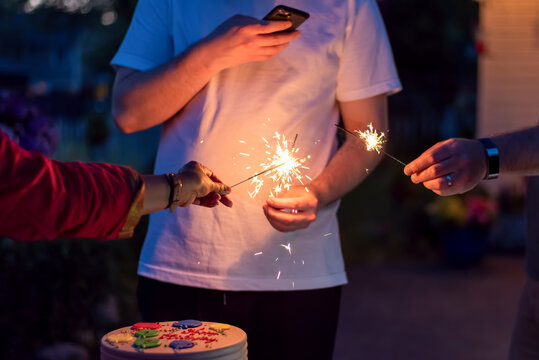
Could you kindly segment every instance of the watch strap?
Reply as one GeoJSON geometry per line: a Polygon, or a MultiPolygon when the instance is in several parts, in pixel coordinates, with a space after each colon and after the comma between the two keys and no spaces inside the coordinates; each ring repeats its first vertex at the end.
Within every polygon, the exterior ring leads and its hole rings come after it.
{"type": "Polygon", "coordinates": [[[487,161],[487,174],[484,179],[494,179],[498,178],[499,174],[499,151],[497,147],[494,143],[490,138],[481,138],[477,140],[479,140],[482,144],[485,150],[487,161]]]}

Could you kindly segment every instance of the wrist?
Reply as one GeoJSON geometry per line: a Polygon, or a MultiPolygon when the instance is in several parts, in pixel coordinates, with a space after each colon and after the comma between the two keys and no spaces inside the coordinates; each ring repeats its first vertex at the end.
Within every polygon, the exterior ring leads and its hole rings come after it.
{"type": "Polygon", "coordinates": [[[315,181],[306,186],[308,190],[317,200],[316,212],[317,212],[326,206],[327,204],[323,195],[324,193],[323,187],[315,181]]]}
{"type": "Polygon", "coordinates": [[[144,190],[143,199],[143,208],[142,213],[143,215],[152,213],[167,208],[168,204],[170,189],[169,183],[165,175],[142,175],[143,186],[144,190]]]}
{"type": "Polygon", "coordinates": [[[191,56],[193,60],[193,63],[200,67],[200,69],[211,77],[220,72],[223,68],[221,62],[217,57],[213,55],[211,41],[207,39],[203,39],[190,47],[187,51],[187,56],[191,56]]]}
{"type": "Polygon", "coordinates": [[[166,208],[170,209],[171,214],[175,210],[177,206],[181,206],[181,200],[182,182],[179,176],[175,173],[168,173],[163,175],[166,178],[169,185],[169,190],[168,205],[166,208]]]}

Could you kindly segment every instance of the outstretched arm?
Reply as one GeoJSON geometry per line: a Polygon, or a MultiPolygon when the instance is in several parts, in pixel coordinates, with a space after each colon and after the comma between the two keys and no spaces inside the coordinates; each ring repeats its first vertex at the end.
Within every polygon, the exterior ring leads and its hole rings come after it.
{"type": "MultiPolygon", "coordinates": [[[[86,164],[78,162],[63,163],[49,159],[40,153],[25,151],[6,137],[0,130],[0,235],[19,240],[28,240],[85,237],[101,239],[109,239],[132,236],[133,230],[141,215],[164,209],[169,205],[171,187],[164,175],[140,175],[128,167],[97,163],[86,164]]],[[[180,169],[177,175],[182,184],[178,196],[179,206],[187,206],[193,203],[208,207],[216,206],[219,201],[228,207],[233,205],[227,196],[231,188],[222,183],[210,170],[195,162],[190,162],[180,169]]]]}
{"type": "MultiPolygon", "coordinates": [[[[487,176],[487,158],[483,145],[477,140],[453,138],[434,145],[405,167],[404,171],[414,183],[422,183],[425,187],[440,195],[445,196],[468,192],[487,176]],[[446,181],[449,174],[452,181],[451,185],[446,181]]],[[[500,170],[501,174],[539,175],[539,126],[508,133],[490,138],[499,149],[500,170]]]]}

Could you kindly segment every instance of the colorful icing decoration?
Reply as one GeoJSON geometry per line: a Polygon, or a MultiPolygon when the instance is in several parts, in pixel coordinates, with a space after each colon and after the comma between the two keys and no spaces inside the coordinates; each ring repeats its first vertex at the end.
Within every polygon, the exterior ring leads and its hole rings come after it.
{"type": "Polygon", "coordinates": [[[154,329],[156,330],[161,328],[161,325],[158,323],[153,323],[143,322],[139,322],[141,323],[137,323],[132,326],[131,329],[135,331],[145,329],[154,329]]]}
{"type": "Polygon", "coordinates": [[[169,345],[170,348],[175,349],[181,349],[190,348],[194,346],[194,343],[188,340],[174,340],[176,341],[172,341],[169,345]]]}
{"type": "Polygon", "coordinates": [[[231,326],[227,324],[217,323],[212,323],[209,327],[211,330],[218,331],[218,332],[227,330],[231,328],[231,326]]]}
{"type": "Polygon", "coordinates": [[[142,338],[148,338],[157,336],[159,333],[159,331],[158,330],[150,329],[142,329],[144,330],[140,330],[136,331],[134,335],[137,337],[142,338]]]}
{"type": "Polygon", "coordinates": [[[137,339],[134,343],[133,346],[144,349],[147,348],[152,348],[157,347],[161,345],[161,341],[159,339],[155,338],[139,338],[141,339],[137,339]]]}
{"type": "Polygon", "coordinates": [[[128,343],[134,340],[136,338],[129,333],[116,333],[118,334],[113,334],[107,337],[107,340],[112,343],[116,344],[123,343],[128,343]]]}
{"type": "Polygon", "coordinates": [[[184,320],[178,321],[172,324],[173,327],[175,327],[183,329],[194,328],[202,326],[202,322],[197,320],[193,320],[192,319],[188,320],[184,320]]]}

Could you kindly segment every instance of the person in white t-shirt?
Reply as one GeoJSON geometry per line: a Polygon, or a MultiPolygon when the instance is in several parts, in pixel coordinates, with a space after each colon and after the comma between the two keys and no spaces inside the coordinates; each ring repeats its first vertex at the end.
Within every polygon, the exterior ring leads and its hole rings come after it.
{"type": "Polygon", "coordinates": [[[155,168],[155,173],[170,172],[191,157],[214,169],[225,182],[234,184],[258,172],[283,135],[289,140],[289,149],[296,134],[295,155],[306,159],[302,170],[304,186],[297,180],[289,190],[270,197],[271,178],[259,176],[265,183],[253,198],[249,181],[234,188],[235,207],[209,212],[192,207],[169,214],[163,212],[152,216],[140,258],[138,295],[140,311],[144,320],[195,318],[232,323],[246,330],[249,338],[249,355],[254,359],[331,359],[337,324],[341,287],[347,282],[340,245],[336,214],[340,198],[360,183],[381,158],[376,153],[368,152],[354,139],[348,139],[339,149],[336,134],[340,114],[346,129],[363,129],[371,123],[376,129],[387,130],[387,95],[401,89],[384,25],[374,0],[292,0],[287,5],[308,12],[311,17],[295,32],[280,32],[290,26],[289,21],[260,21],[277,3],[265,0],[203,0],[193,1],[139,0],[131,25],[117,54],[111,62],[117,72],[113,95],[113,115],[118,126],[125,132],[132,132],[163,124],[155,168]]]}

